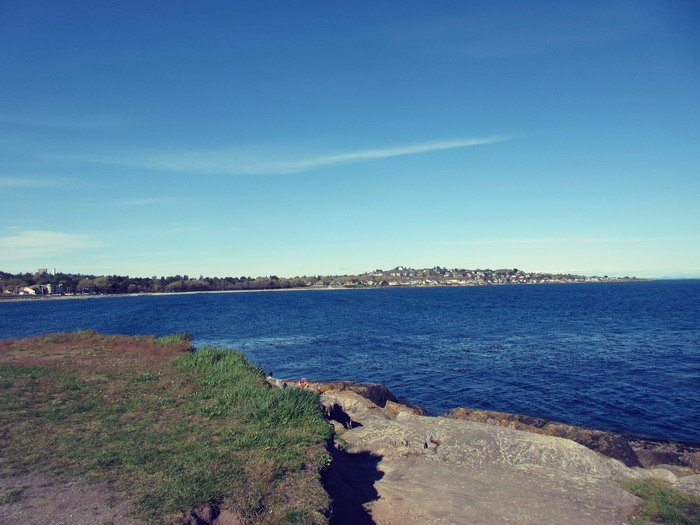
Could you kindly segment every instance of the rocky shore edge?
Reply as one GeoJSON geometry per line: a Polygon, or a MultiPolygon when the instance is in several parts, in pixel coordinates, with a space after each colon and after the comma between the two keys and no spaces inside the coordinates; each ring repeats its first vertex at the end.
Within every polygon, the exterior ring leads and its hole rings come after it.
{"type": "MultiPolygon", "coordinates": [[[[301,388],[318,393],[325,418],[333,425],[335,433],[326,446],[332,460],[322,475],[323,484],[330,497],[330,507],[324,510],[331,525],[390,525],[454,523],[497,524],[511,522],[534,525],[544,523],[619,524],[637,523],[643,501],[623,487],[626,480],[658,480],[687,494],[700,497],[700,444],[647,439],[580,427],[529,416],[461,407],[439,416],[428,416],[424,409],[399,398],[382,384],[350,381],[315,382],[277,379],[268,375],[265,380],[272,389],[301,388]]],[[[241,522],[209,505],[190,510],[180,523],[184,525],[204,524],[233,525],[241,522]]]]}
{"type": "MultiPolygon", "coordinates": [[[[682,476],[700,474],[700,444],[681,441],[652,439],[576,426],[552,420],[519,414],[462,407],[457,407],[437,417],[471,421],[571,440],[608,457],[619,460],[628,467],[664,468],[682,476]]],[[[349,381],[317,382],[299,382],[291,380],[283,380],[267,377],[268,384],[277,388],[300,387],[314,391],[321,395],[326,394],[322,401],[327,418],[333,423],[342,425],[346,428],[352,428],[352,420],[340,406],[350,403],[356,410],[361,404],[366,411],[380,413],[386,417],[393,418],[400,413],[409,413],[426,416],[425,410],[393,395],[383,384],[349,381]],[[337,401],[342,397],[342,404],[328,401],[337,401]]]]}
{"type": "Polygon", "coordinates": [[[474,421],[546,435],[569,439],[601,454],[620,461],[629,467],[656,468],[664,468],[682,476],[700,473],[700,443],[693,443],[670,440],[658,440],[576,426],[560,422],[525,415],[460,407],[451,410],[442,417],[474,421]]]}
{"type": "Polygon", "coordinates": [[[318,393],[326,417],[335,429],[335,440],[329,444],[334,461],[324,482],[333,502],[331,523],[456,523],[477,521],[483,523],[519,522],[626,523],[635,518],[642,501],[623,490],[624,480],[656,479],[690,495],[700,496],[700,444],[649,439],[581,427],[529,416],[461,407],[440,416],[428,416],[422,408],[400,399],[382,384],[347,381],[320,382],[282,380],[268,377],[266,382],[275,388],[303,388],[318,393]]]}

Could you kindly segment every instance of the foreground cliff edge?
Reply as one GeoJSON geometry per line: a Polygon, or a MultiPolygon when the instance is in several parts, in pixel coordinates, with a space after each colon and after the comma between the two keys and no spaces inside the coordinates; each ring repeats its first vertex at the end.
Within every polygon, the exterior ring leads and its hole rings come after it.
{"type": "Polygon", "coordinates": [[[238,352],[213,348],[194,352],[186,335],[163,338],[112,336],[82,332],[0,342],[0,522],[23,523],[267,523],[625,523],[645,517],[642,501],[626,489],[642,482],[669,492],[680,517],[666,522],[698,523],[699,499],[687,495],[699,490],[694,448],[671,448],[675,455],[656,457],[677,463],[666,468],[631,468],[568,439],[544,434],[555,431],[605,447],[631,465],[641,447],[590,431],[521,416],[460,409],[445,417],[426,417],[420,408],[398,401],[384,386],[349,382],[303,383],[266,378],[238,352]],[[528,427],[529,432],[498,425],[528,427]]]}

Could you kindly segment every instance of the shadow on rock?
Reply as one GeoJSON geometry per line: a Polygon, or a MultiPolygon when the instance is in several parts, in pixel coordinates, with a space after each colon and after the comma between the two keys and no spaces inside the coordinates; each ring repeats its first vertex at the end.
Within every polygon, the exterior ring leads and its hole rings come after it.
{"type": "Polygon", "coordinates": [[[383,477],[383,473],[376,468],[382,457],[367,451],[354,453],[333,448],[331,452],[332,458],[332,463],[325,476],[324,484],[331,498],[333,511],[330,520],[331,525],[357,524],[358,525],[374,523],[368,511],[364,508],[364,504],[378,499],[378,493],[374,486],[375,482],[383,477]]]}
{"type": "Polygon", "coordinates": [[[359,427],[363,426],[359,422],[355,421],[344,411],[340,405],[334,403],[330,406],[326,407],[327,419],[332,421],[336,421],[342,425],[346,429],[350,429],[359,427]]]}

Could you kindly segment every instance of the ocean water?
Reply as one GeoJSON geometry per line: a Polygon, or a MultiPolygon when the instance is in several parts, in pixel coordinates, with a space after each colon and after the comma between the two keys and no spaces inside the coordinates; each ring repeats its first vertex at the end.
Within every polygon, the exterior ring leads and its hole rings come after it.
{"type": "Polygon", "coordinates": [[[457,405],[527,414],[592,427],[660,438],[700,441],[700,280],[644,282],[499,286],[455,288],[334,290],[152,296],[0,303],[0,338],[15,338],[58,331],[93,329],[106,333],[163,335],[187,330],[194,336],[196,346],[215,345],[241,349],[257,364],[280,378],[345,379],[383,383],[396,394],[438,415],[457,405]]]}

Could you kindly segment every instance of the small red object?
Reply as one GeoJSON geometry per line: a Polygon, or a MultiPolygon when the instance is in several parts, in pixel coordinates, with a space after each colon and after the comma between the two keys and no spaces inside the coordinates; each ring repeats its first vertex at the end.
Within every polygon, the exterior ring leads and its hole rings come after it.
{"type": "Polygon", "coordinates": [[[303,387],[307,385],[308,383],[308,382],[305,378],[301,378],[298,383],[300,387],[303,387]]]}

